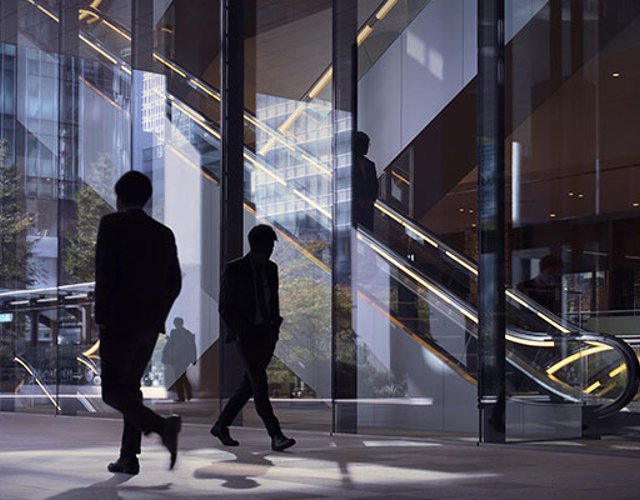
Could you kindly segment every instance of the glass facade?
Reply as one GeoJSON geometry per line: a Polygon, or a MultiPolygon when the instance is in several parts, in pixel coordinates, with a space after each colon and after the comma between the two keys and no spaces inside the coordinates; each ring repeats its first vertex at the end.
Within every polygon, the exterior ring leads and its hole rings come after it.
{"type": "MultiPolygon", "coordinates": [[[[272,258],[279,266],[281,314],[285,319],[269,373],[271,398],[285,428],[388,434],[454,433],[473,436],[493,425],[509,440],[564,438],[630,432],[640,414],[635,402],[638,381],[640,253],[635,236],[640,207],[638,73],[640,7],[635,1],[582,0],[369,0],[296,2],[244,0],[242,57],[226,65],[224,1],[2,0],[0,10],[0,404],[3,411],[83,415],[115,415],[100,399],[100,364],[97,328],[93,319],[93,261],[98,219],[115,209],[114,182],[133,168],[150,176],[155,192],[145,211],[175,231],[184,284],[143,379],[143,394],[159,412],[178,412],[195,421],[211,421],[236,381],[239,367],[221,341],[218,299],[224,240],[243,239],[256,223],[272,224],[279,238],[272,258]],[[226,91],[242,93],[242,158],[230,166],[222,132],[231,121],[223,88],[226,72],[240,70],[244,86],[226,91]],[[223,182],[230,172],[243,183],[232,198],[226,195],[223,182]],[[479,40],[495,53],[495,71],[482,61],[479,40]],[[195,351],[195,364],[176,362],[187,351],[195,351]],[[483,9],[502,5],[494,18],[485,18],[483,9]],[[188,346],[171,342],[173,336],[193,339],[188,346]],[[185,373],[194,398],[185,402],[185,373]],[[501,273],[488,275],[488,257],[501,273]],[[488,118],[496,135],[487,134],[488,118]],[[241,220],[229,218],[235,207],[241,220]]],[[[250,403],[241,416],[243,425],[261,425],[250,403]]]]}

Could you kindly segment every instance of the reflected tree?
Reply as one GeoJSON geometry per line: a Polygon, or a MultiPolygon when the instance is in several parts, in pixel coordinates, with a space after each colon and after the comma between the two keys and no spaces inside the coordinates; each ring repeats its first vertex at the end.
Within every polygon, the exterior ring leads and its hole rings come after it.
{"type": "Polygon", "coordinates": [[[99,155],[97,160],[91,163],[86,173],[83,184],[76,194],[76,203],[77,209],[75,223],[72,231],[65,238],[65,250],[63,260],[63,266],[68,281],[72,283],[89,282],[94,280],[94,262],[97,233],[99,222],[102,216],[112,211],[115,204],[115,199],[112,193],[112,180],[114,166],[109,154],[104,153],[99,155]]]}

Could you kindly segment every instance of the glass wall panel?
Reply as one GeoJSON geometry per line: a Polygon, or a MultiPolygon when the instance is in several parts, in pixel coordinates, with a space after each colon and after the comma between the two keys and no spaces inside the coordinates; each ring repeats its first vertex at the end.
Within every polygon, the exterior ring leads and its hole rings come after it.
{"type": "MultiPolygon", "coordinates": [[[[571,419],[565,418],[568,400],[559,400],[548,387],[513,386],[512,390],[520,401],[546,403],[546,415],[538,412],[535,419],[542,436],[578,436],[606,424],[606,418],[594,421],[589,409],[595,398],[612,402],[629,383],[628,364],[615,355],[623,345],[635,347],[636,287],[635,229],[637,225],[638,142],[637,95],[638,76],[635,63],[640,47],[637,35],[640,10],[637,2],[577,2],[551,1],[538,6],[531,2],[533,17],[526,24],[514,10],[511,21],[521,27],[507,48],[506,159],[510,172],[507,190],[509,285],[537,304],[546,316],[556,318],[565,328],[540,325],[554,336],[556,344],[566,343],[555,356],[537,360],[547,373],[576,388],[575,400],[586,405],[582,412],[573,411],[571,419]],[[597,341],[571,346],[570,333],[587,330],[601,335],[597,341]]],[[[635,404],[627,398],[622,406],[631,411],[627,420],[634,419],[635,404]]],[[[530,437],[525,429],[513,430],[511,437],[530,437]]]]}
{"type": "MultiPolygon", "coordinates": [[[[298,427],[329,429],[331,386],[331,222],[332,123],[331,75],[327,73],[331,63],[331,1],[308,3],[306,9],[298,9],[292,4],[273,4],[266,2],[247,2],[245,50],[245,236],[254,224],[267,223],[276,229],[278,240],[272,259],[279,265],[281,315],[284,319],[274,358],[268,369],[271,396],[284,428],[298,427]]],[[[256,421],[252,413],[244,413],[245,422],[256,421]]]]}

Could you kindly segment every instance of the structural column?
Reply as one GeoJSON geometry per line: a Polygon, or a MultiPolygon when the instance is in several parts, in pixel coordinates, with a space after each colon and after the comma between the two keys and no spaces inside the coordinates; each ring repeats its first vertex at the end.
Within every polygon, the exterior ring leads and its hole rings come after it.
{"type": "Polygon", "coordinates": [[[478,257],[479,287],[478,397],[480,412],[480,441],[499,443],[505,442],[505,272],[504,133],[504,0],[478,0],[478,39],[477,118],[479,247],[478,257]]]}
{"type": "MultiPolygon", "coordinates": [[[[244,36],[245,0],[223,0],[222,5],[222,128],[221,172],[222,202],[221,213],[220,256],[221,272],[228,261],[241,256],[243,252],[243,172],[244,168],[243,157],[244,133],[243,119],[244,105],[244,36]]],[[[221,319],[220,330],[220,401],[230,396],[242,377],[241,363],[234,348],[224,343],[225,325],[221,319]]]]}
{"type": "Polygon", "coordinates": [[[332,388],[333,410],[333,430],[339,432],[357,432],[357,407],[354,401],[357,396],[357,342],[352,326],[352,307],[344,307],[345,300],[353,305],[352,276],[352,195],[353,139],[356,125],[357,67],[356,49],[357,23],[357,0],[333,0],[333,17],[332,53],[333,65],[333,167],[332,260],[333,264],[332,283],[332,349],[333,383],[332,388]]]}

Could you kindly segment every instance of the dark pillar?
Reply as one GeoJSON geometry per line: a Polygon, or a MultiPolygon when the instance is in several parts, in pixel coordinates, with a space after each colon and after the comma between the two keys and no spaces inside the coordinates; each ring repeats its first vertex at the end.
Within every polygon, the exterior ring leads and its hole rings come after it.
{"type": "MultiPolygon", "coordinates": [[[[241,256],[243,252],[243,151],[244,69],[244,25],[245,9],[244,0],[224,0],[222,4],[222,123],[221,180],[222,195],[220,249],[221,272],[228,261],[241,256]]],[[[240,360],[233,346],[220,341],[220,356],[221,404],[224,398],[228,398],[241,379],[242,373],[240,360]]],[[[222,320],[220,325],[221,339],[223,339],[225,326],[222,320]]]]}
{"type": "Polygon", "coordinates": [[[332,286],[332,321],[333,383],[332,387],[333,409],[333,432],[357,432],[357,408],[354,402],[341,402],[342,398],[352,400],[357,397],[357,342],[352,326],[351,307],[345,307],[344,302],[352,303],[351,270],[352,201],[350,195],[341,201],[337,193],[352,192],[353,139],[356,123],[356,105],[357,61],[356,57],[357,15],[357,0],[333,0],[333,37],[332,41],[333,75],[333,202],[332,229],[333,233],[332,256],[333,263],[332,286]]]}
{"type": "Polygon", "coordinates": [[[478,397],[481,416],[480,441],[499,443],[505,442],[505,281],[504,132],[504,0],[478,0],[478,10],[477,144],[478,150],[479,278],[479,333],[478,352],[479,364],[478,397]]]}

